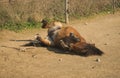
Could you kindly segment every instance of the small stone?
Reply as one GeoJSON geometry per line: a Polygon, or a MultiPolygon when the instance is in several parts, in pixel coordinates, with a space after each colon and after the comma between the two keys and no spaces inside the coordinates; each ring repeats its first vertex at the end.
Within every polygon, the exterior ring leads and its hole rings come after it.
{"type": "Polygon", "coordinates": [[[62,58],[60,58],[59,61],[62,61],[62,58]]]}
{"type": "Polygon", "coordinates": [[[88,25],[88,23],[86,22],[83,24],[88,25]]]}
{"type": "Polygon", "coordinates": [[[36,55],[32,55],[33,58],[37,58],[37,56],[36,55]]]}
{"type": "Polygon", "coordinates": [[[19,48],[20,52],[26,52],[26,48],[21,47],[19,48]]]}
{"type": "Polygon", "coordinates": [[[100,62],[101,61],[98,57],[96,60],[96,62],[100,62]]]}
{"type": "Polygon", "coordinates": [[[94,69],[96,67],[94,66],[91,68],[94,69]]]}
{"type": "Polygon", "coordinates": [[[94,43],[94,41],[92,40],[89,41],[92,43],[94,43]]]}
{"type": "Polygon", "coordinates": [[[108,45],[108,43],[104,43],[104,45],[108,45]]]}

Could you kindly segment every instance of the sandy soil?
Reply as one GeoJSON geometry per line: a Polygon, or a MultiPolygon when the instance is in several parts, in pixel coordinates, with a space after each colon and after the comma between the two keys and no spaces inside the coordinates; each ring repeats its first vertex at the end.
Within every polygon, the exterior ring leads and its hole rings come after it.
{"type": "Polygon", "coordinates": [[[13,32],[5,30],[1,31],[0,34],[0,78],[120,78],[120,51],[120,13],[118,13],[114,15],[98,16],[93,19],[89,19],[81,21],[78,20],[76,21],[71,22],[71,25],[80,32],[83,37],[90,43],[95,43],[97,47],[104,51],[105,54],[102,56],[96,56],[84,57],[77,55],[65,54],[60,51],[61,50],[56,49],[41,47],[27,47],[25,53],[24,51],[25,47],[23,47],[19,46],[29,42],[30,39],[34,39],[34,35],[39,32],[42,36],[46,36],[46,29],[39,29],[29,30],[18,33],[13,32]],[[96,61],[98,59],[101,61],[96,61]]]}

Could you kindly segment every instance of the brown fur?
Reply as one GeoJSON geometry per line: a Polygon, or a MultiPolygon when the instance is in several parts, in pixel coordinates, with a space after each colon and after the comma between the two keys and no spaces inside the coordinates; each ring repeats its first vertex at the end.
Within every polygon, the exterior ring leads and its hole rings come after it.
{"type": "Polygon", "coordinates": [[[94,46],[96,45],[85,43],[77,43],[71,46],[71,50],[80,55],[84,56],[97,55],[102,55],[104,53],[99,49],[94,46]]]}
{"type": "MultiPolygon", "coordinates": [[[[86,43],[86,40],[77,32],[79,31],[76,31],[73,27],[67,26],[69,27],[64,27],[60,29],[58,30],[60,31],[56,30],[58,32],[56,33],[55,34],[55,35],[52,41],[50,40],[51,39],[47,40],[43,38],[38,38],[39,40],[40,41],[47,46],[54,46],[59,48],[64,49],[67,47],[67,50],[69,50],[81,55],[85,56],[94,55],[101,55],[104,53],[102,51],[95,47],[95,45],[90,44],[86,43]],[[76,37],[72,39],[70,35],[71,33],[75,34],[72,36],[76,37]],[[80,39],[77,41],[73,39],[75,39],[80,39]]],[[[52,36],[48,37],[51,38],[51,37],[52,36]]]]}
{"type": "Polygon", "coordinates": [[[77,43],[69,38],[70,33],[74,33],[76,37],[80,39],[80,42],[86,42],[84,38],[73,28],[69,26],[70,27],[65,27],[60,30],[57,35],[54,41],[55,45],[61,47],[60,44],[59,40],[60,42],[60,40],[64,40],[64,42],[69,44],[72,43],[77,43]]]}

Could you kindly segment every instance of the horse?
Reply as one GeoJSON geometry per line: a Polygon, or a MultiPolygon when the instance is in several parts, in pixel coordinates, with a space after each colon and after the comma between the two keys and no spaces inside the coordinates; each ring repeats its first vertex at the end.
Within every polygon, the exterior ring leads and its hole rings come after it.
{"type": "Polygon", "coordinates": [[[42,37],[38,35],[36,38],[36,41],[37,39],[40,43],[41,44],[45,46],[56,47],[60,49],[63,49],[68,51],[73,52],[79,55],[84,56],[97,55],[102,56],[100,55],[104,54],[104,52],[100,50],[100,49],[95,46],[95,44],[91,44],[86,42],[86,41],[80,34],[76,29],[70,26],[63,27],[55,26],[56,27],[52,27],[48,29],[48,34],[46,38],[42,38],[42,37]]]}

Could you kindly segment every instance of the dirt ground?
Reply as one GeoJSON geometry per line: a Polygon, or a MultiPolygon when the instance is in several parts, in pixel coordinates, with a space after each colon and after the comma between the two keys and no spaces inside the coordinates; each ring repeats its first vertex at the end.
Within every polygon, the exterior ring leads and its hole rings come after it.
{"type": "Polygon", "coordinates": [[[115,15],[110,14],[108,15],[104,15],[94,17],[96,18],[82,20],[82,21],[77,20],[70,23],[74,28],[78,30],[83,37],[90,43],[95,43],[97,47],[101,49],[105,54],[102,56],[95,56],[83,57],[78,55],[66,54],[62,53],[59,49],[48,48],[44,47],[21,47],[21,45],[22,45],[29,42],[29,40],[34,39],[35,34],[40,33],[40,35],[45,36],[47,30],[45,29],[39,29],[27,30],[19,33],[11,32],[13,31],[4,30],[0,32],[0,78],[120,78],[120,13],[116,13],[115,15]],[[24,49],[26,49],[25,53],[24,49]],[[99,59],[99,61],[95,60],[99,59]]]}

